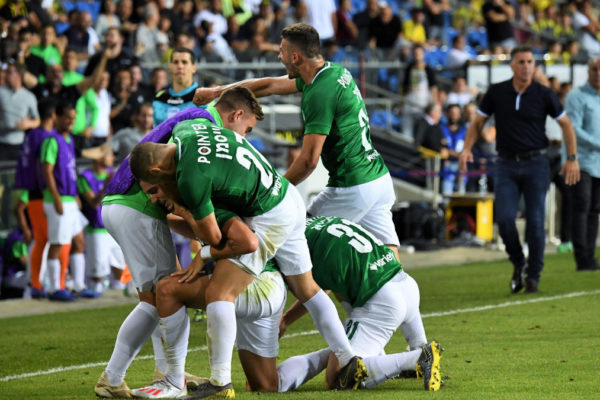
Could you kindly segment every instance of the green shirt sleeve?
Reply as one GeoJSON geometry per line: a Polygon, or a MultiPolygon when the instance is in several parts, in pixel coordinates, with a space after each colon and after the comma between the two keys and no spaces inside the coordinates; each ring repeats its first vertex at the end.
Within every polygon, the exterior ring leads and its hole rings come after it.
{"type": "Polygon", "coordinates": [[[16,241],[13,245],[11,251],[14,258],[19,258],[28,255],[27,246],[23,241],[16,241]]]}
{"type": "Polygon", "coordinates": [[[19,195],[19,199],[22,203],[27,204],[29,203],[29,191],[27,190],[22,190],[20,194],[19,195]]]}
{"type": "Polygon", "coordinates": [[[95,92],[93,89],[89,89],[84,95],[85,100],[86,98],[86,103],[88,107],[91,111],[91,115],[90,119],[89,126],[95,127],[97,123],[99,114],[99,107],[97,101],[95,92]]]}
{"type": "Polygon", "coordinates": [[[57,140],[53,137],[48,137],[43,141],[41,151],[41,161],[55,166],[58,156],[58,144],[57,140]]]}
{"type": "Polygon", "coordinates": [[[91,186],[90,186],[88,181],[84,177],[80,175],[77,179],[77,186],[78,192],[79,194],[83,194],[89,191],[92,191],[91,186]]]}
{"type": "Polygon", "coordinates": [[[182,196],[183,200],[195,219],[199,220],[209,215],[215,211],[211,199],[212,187],[212,183],[210,179],[206,177],[195,177],[188,174],[178,179],[178,189],[182,196]]]}

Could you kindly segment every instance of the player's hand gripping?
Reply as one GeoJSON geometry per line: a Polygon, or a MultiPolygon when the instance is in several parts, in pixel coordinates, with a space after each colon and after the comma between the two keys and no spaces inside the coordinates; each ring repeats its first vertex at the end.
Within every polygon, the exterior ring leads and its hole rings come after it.
{"type": "Polygon", "coordinates": [[[172,273],[171,276],[179,278],[178,281],[180,283],[188,283],[194,280],[195,277],[201,272],[204,267],[204,260],[198,254],[187,267],[181,271],[172,273]]]}

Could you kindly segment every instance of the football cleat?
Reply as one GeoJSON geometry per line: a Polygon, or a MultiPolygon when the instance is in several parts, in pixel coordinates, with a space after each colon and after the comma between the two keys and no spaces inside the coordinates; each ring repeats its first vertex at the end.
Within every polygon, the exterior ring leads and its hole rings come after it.
{"type": "Polygon", "coordinates": [[[122,381],[120,385],[114,386],[109,383],[106,377],[106,373],[103,371],[96,384],[94,390],[97,397],[104,398],[133,398],[131,391],[125,381],[122,381]]]}
{"type": "Polygon", "coordinates": [[[46,298],[48,297],[48,293],[43,289],[39,289],[32,287],[30,292],[31,298],[36,299],[41,299],[46,298]]]}
{"type": "Polygon", "coordinates": [[[361,384],[368,376],[367,369],[361,357],[354,356],[346,366],[341,369],[336,380],[337,381],[336,390],[357,390],[361,384]]]}
{"type": "Polygon", "coordinates": [[[139,398],[162,399],[162,398],[175,399],[179,399],[184,398],[187,394],[187,390],[185,386],[181,389],[177,388],[166,380],[160,380],[154,382],[150,385],[139,389],[135,389],[131,391],[134,397],[139,398]]]}
{"type": "Polygon", "coordinates": [[[97,298],[102,296],[102,292],[97,292],[86,288],[81,291],[72,293],[77,297],[84,298],[97,298]]]}
{"type": "Polygon", "coordinates": [[[64,290],[59,290],[49,295],[49,299],[55,301],[59,301],[68,302],[77,300],[75,298],[69,290],[63,289],[64,290]]]}
{"type": "Polygon", "coordinates": [[[440,389],[442,382],[440,368],[440,362],[442,350],[440,346],[437,342],[433,341],[432,342],[421,347],[422,353],[419,357],[416,367],[417,377],[424,379],[424,388],[428,391],[436,391],[440,389]]]}
{"type": "Polygon", "coordinates": [[[193,393],[183,399],[197,399],[214,398],[235,399],[235,392],[231,383],[221,386],[216,386],[209,381],[199,385],[197,389],[193,393]]]}
{"type": "MultiPolygon", "coordinates": [[[[209,381],[209,378],[200,377],[190,374],[192,373],[185,372],[186,386],[188,390],[197,390],[198,386],[209,381]]],[[[157,368],[155,368],[152,381],[154,382],[165,379],[165,374],[157,368]]]]}

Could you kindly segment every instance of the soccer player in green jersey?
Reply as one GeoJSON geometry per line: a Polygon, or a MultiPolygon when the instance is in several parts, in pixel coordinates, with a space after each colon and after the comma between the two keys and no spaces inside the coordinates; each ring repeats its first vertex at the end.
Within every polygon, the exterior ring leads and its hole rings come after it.
{"type": "MultiPolygon", "coordinates": [[[[365,228],[348,220],[335,217],[315,217],[307,220],[305,232],[313,262],[313,275],[317,283],[325,290],[332,290],[349,315],[345,322],[346,332],[354,351],[363,358],[370,374],[364,384],[366,388],[373,387],[406,370],[415,369],[424,377],[425,390],[438,390],[441,384],[439,365],[441,349],[435,341],[428,345],[419,309],[420,296],[418,286],[414,279],[404,272],[402,266],[395,258],[393,252],[365,228]],[[409,344],[410,352],[380,356],[391,337],[399,326],[409,344]]],[[[328,349],[287,360],[278,367],[280,378],[280,391],[292,390],[317,374],[327,366],[326,380],[331,387],[331,369],[335,367],[335,359],[330,356],[328,363],[325,355],[330,353],[328,349]],[[309,365],[305,376],[297,372],[298,365],[309,365]],[[296,374],[285,374],[290,368],[296,374]]],[[[280,334],[286,331],[287,326],[307,312],[297,301],[283,316],[280,326],[280,334]]]]}
{"type": "Polygon", "coordinates": [[[289,75],[280,77],[251,79],[229,85],[212,88],[203,88],[196,91],[194,102],[198,104],[204,103],[218,96],[225,89],[239,85],[250,88],[257,97],[275,94],[302,93],[301,111],[305,126],[302,148],[299,156],[284,175],[295,186],[309,176],[316,167],[320,156],[329,174],[329,180],[326,188],[314,198],[307,208],[309,215],[339,216],[361,224],[393,250],[397,258],[399,242],[392,219],[391,209],[396,199],[390,174],[382,158],[371,143],[369,119],[361,93],[349,71],[336,63],[325,61],[320,54],[319,34],[309,25],[301,23],[286,27],[282,32],[279,57],[289,75]]]}
{"type": "MultiPolygon", "coordinates": [[[[112,355],[106,368],[96,384],[95,391],[99,397],[130,397],[130,391],[124,380],[125,373],[138,352],[151,335],[154,347],[157,371],[166,372],[167,365],[161,340],[161,333],[158,327],[159,317],[155,304],[155,286],[159,279],[176,271],[176,256],[164,209],[153,203],[136,182],[125,193],[105,196],[103,200],[102,217],[106,228],[122,249],[140,298],[140,302],[129,315],[120,328],[112,355]]],[[[223,94],[214,107],[208,110],[218,124],[245,132],[253,127],[257,119],[248,100],[249,90],[245,94],[240,91],[229,91],[223,94]]],[[[186,374],[185,378],[189,387],[198,382],[193,376],[186,374]]]]}
{"type": "Polygon", "coordinates": [[[133,149],[130,162],[132,172],[140,182],[159,186],[148,194],[160,198],[170,194],[176,202],[189,209],[193,218],[189,222],[198,238],[207,244],[182,275],[182,283],[192,279],[203,267],[201,260],[216,255],[222,236],[214,214],[215,206],[232,211],[244,218],[259,240],[258,250],[217,265],[206,292],[209,343],[211,348],[211,379],[206,391],[196,391],[192,396],[196,398],[231,389],[231,355],[235,340],[235,319],[234,300],[262,270],[267,260],[275,257],[293,293],[310,312],[316,326],[343,367],[337,375],[344,388],[356,387],[366,376],[366,370],[361,360],[354,355],[332,302],[314,281],[310,271],[312,267],[304,233],[305,208],[297,189],[278,173],[260,153],[254,149],[242,135],[198,120],[180,122],[173,130],[174,144],[141,143],[133,149]]]}

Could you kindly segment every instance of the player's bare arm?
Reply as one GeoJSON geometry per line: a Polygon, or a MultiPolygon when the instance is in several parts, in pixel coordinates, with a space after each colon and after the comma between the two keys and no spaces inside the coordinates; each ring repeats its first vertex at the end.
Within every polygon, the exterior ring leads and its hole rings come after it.
{"type": "Polygon", "coordinates": [[[206,104],[220,96],[226,90],[235,87],[240,86],[248,88],[254,93],[256,97],[262,97],[275,94],[282,95],[290,94],[298,92],[296,87],[295,80],[291,79],[286,75],[279,77],[271,77],[251,79],[245,80],[227,85],[224,85],[211,88],[200,88],[196,89],[193,100],[194,104],[199,105],[206,104]]]}
{"type": "Polygon", "coordinates": [[[304,136],[303,143],[300,155],[296,159],[285,174],[285,178],[295,185],[299,184],[311,174],[317,166],[327,136],[322,134],[308,134],[304,136]]]}

